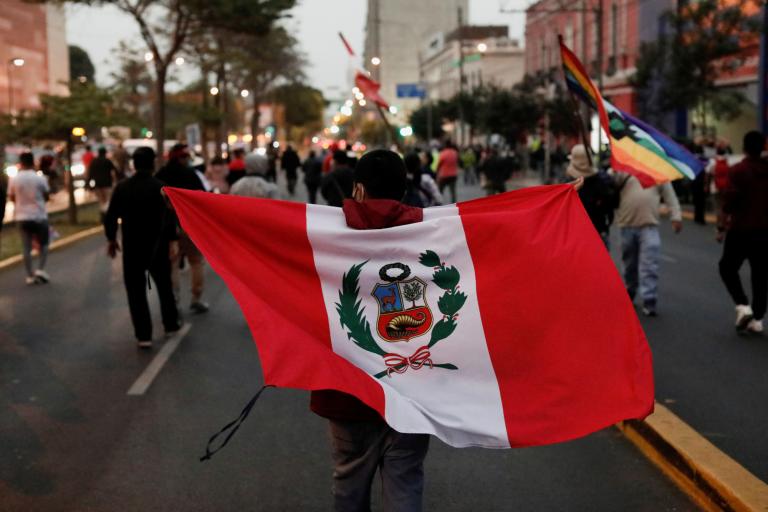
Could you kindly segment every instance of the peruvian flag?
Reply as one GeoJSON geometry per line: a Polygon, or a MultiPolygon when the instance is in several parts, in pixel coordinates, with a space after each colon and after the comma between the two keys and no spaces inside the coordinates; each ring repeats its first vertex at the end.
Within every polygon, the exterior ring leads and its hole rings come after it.
{"type": "Polygon", "coordinates": [[[413,223],[384,229],[364,230],[349,228],[342,209],[298,203],[166,189],[184,227],[238,300],[258,348],[266,384],[310,390],[336,390],[353,395],[377,411],[398,432],[433,434],[451,446],[502,448],[554,443],[580,437],[625,419],[646,417],[653,409],[652,357],[641,327],[617,271],[570,185],[526,189],[459,204],[415,211],[419,217],[413,223]]]}
{"type": "Polygon", "coordinates": [[[379,91],[381,87],[380,83],[363,74],[362,72],[358,71],[355,77],[355,84],[360,90],[364,96],[383,108],[388,109],[390,104],[380,95],[379,91]]]}

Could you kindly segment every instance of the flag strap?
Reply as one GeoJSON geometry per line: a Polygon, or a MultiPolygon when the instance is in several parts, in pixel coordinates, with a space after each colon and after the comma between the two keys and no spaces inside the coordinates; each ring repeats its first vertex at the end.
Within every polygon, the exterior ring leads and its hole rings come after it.
{"type": "Polygon", "coordinates": [[[238,417],[226,425],[210,438],[206,447],[204,456],[200,457],[200,461],[207,461],[216,453],[225,447],[237,431],[248,416],[257,401],[264,390],[270,387],[276,387],[273,385],[265,385],[260,388],[245,406],[238,417]],[[223,442],[213,450],[212,447],[216,439],[228,431],[229,431],[223,442]]]}

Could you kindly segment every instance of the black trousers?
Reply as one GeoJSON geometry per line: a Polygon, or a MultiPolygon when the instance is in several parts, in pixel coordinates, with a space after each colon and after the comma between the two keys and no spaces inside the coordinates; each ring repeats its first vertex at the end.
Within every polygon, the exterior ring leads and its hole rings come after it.
{"type": "Polygon", "coordinates": [[[746,259],[749,261],[751,273],[752,299],[752,307],[755,319],[762,319],[765,313],[768,299],[768,231],[729,231],[726,236],[722,255],[719,265],[720,274],[723,281],[734,302],[738,305],[748,305],[750,302],[743,288],[739,274],[739,270],[746,259]]]}
{"type": "Polygon", "coordinates": [[[151,263],[147,263],[151,257],[133,255],[128,252],[124,252],[123,263],[123,271],[131,318],[134,326],[136,340],[147,341],[152,339],[152,323],[147,296],[148,280],[147,271],[151,276],[160,301],[162,321],[166,332],[179,330],[179,318],[173,291],[171,279],[171,263],[168,257],[168,246],[164,245],[157,251],[157,255],[151,263]]]}
{"type": "Polygon", "coordinates": [[[308,194],[308,203],[311,204],[317,204],[317,196],[318,186],[316,185],[311,185],[307,184],[306,186],[308,194]]]}

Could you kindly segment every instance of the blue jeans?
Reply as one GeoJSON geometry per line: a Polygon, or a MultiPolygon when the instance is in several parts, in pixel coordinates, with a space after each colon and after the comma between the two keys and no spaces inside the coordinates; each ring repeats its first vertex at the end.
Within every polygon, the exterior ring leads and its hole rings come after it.
{"type": "Polygon", "coordinates": [[[641,227],[621,227],[622,256],[625,285],[632,301],[638,291],[644,304],[655,305],[657,300],[658,282],[661,243],[658,226],[645,226],[641,227]]]}

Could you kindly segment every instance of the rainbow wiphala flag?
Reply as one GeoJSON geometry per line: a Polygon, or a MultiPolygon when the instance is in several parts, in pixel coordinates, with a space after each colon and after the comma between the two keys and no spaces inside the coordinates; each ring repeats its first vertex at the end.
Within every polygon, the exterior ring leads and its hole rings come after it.
{"type": "Polygon", "coordinates": [[[645,188],[685,177],[693,180],[703,169],[704,165],[696,156],[653,127],[620,110],[602,97],[579,60],[565,45],[560,43],[561,57],[567,85],[574,94],[593,108],[598,110],[601,126],[608,136],[611,153],[611,166],[616,171],[629,173],[636,177],[645,188]]]}

